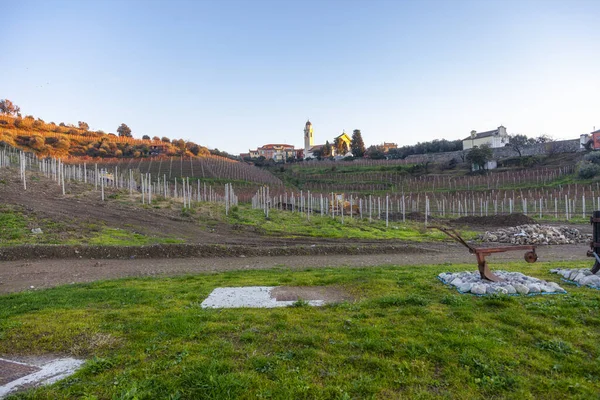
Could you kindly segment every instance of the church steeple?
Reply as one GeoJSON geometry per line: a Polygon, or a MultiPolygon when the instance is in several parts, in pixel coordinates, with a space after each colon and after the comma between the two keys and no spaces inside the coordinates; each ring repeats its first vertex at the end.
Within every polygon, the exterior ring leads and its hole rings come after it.
{"type": "Polygon", "coordinates": [[[304,132],[304,145],[305,153],[306,155],[309,151],[311,147],[313,147],[314,143],[313,136],[313,128],[312,124],[309,119],[306,121],[304,132]]]}

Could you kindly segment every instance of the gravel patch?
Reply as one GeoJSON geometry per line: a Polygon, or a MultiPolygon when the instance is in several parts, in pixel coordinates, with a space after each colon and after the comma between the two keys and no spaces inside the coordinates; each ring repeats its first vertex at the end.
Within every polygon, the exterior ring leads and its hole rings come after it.
{"type": "Polygon", "coordinates": [[[504,228],[493,231],[488,231],[478,237],[478,239],[484,242],[505,243],[523,245],[533,245],[537,244],[542,245],[570,244],[585,243],[589,243],[591,239],[591,235],[587,234],[582,234],[578,229],[566,226],[554,226],[533,224],[521,225],[514,227],[504,228]]]}
{"type": "MultiPolygon", "coordinates": [[[[280,301],[271,293],[276,287],[262,286],[256,286],[252,287],[238,287],[218,288],[214,289],[211,293],[201,304],[201,308],[272,308],[293,306],[298,301],[280,301]]],[[[307,304],[311,306],[321,306],[325,304],[325,300],[308,300],[307,304]]]]}
{"type": "Polygon", "coordinates": [[[530,295],[566,293],[566,291],[554,282],[549,282],[528,276],[518,272],[494,271],[494,274],[503,279],[503,282],[492,282],[481,278],[479,271],[465,271],[456,273],[442,273],[437,276],[443,283],[456,288],[461,293],[468,293],[481,296],[498,294],[517,295],[530,295]]]}
{"type": "Polygon", "coordinates": [[[564,280],[568,282],[573,283],[579,286],[585,286],[600,290],[600,273],[593,274],[590,270],[585,268],[581,269],[564,269],[558,268],[556,269],[551,269],[550,272],[555,273],[562,276],[564,280]]]}

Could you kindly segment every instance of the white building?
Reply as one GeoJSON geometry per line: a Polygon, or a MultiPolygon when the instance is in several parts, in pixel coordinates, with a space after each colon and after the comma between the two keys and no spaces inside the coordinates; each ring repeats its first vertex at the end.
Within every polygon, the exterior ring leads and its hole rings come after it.
{"type": "Polygon", "coordinates": [[[478,147],[482,145],[487,145],[492,148],[497,148],[506,146],[509,142],[509,137],[504,126],[500,126],[495,130],[478,133],[476,131],[472,131],[470,136],[462,140],[463,150],[470,149],[477,146],[478,147]]]}

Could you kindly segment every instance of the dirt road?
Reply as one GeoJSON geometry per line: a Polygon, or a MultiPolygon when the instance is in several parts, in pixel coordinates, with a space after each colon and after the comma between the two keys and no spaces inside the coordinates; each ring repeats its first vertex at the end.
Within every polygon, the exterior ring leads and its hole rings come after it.
{"type": "MultiPolygon", "coordinates": [[[[156,276],[167,276],[202,273],[210,273],[234,270],[268,269],[277,267],[294,269],[336,267],[362,267],[388,265],[418,265],[456,263],[472,263],[475,270],[475,258],[467,252],[465,248],[454,244],[425,244],[421,253],[409,253],[370,255],[333,255],[299,256],[208,258],[156,259],[108,260],[72,259],[27,260],[0,262],[0,293],[7,293],[35,289],[47,288],[65,284],[129,277],[156,276]]],[[[560,246],[545,246],[538,249],[539,261],[554,261],[585,260],[586,245],[562,245],[560,246]]],[[[489,258],[491,268],[499,268],[503,261],[523,261],[524,272],[528,266],[523,260],[523,252],[508,252],[495,255],[489,258]]]]}

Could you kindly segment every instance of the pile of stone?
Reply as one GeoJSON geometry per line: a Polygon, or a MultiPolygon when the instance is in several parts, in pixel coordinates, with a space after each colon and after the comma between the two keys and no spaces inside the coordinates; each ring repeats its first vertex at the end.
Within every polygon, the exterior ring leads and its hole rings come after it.
{"type": "Polygon", "coordinates": [[[471,272],[467,271],[456,273],[442,273],[437,276],[444,283],[454,287],[461,293],[470,293],[478,295],[508,294],[511,295],[533,295],[547,293],[566,293],[566,291],[554,282],[549,282],[528,276],[518,272],[494,271],[495,275],[504,280],[503,282],[492,282],[481,278],[478,271],[471,272]]]}
{"type": "Polygon", "coordinates": [[[560,275],[565,279],[576,283],[582,286],[588,286],[593,288],[600,289],[600,272],[594,274],[588,269],[566,269],[556,268],[549,271],[560,275]]]}
{"type": "Polygon", "coordinates": [[[566,244],[589,243],[591,239],[591,235],[582,234],[579,230],[571,227],[563,226],[553,227],[553,226],[534,224],[529,224],[505,228],[490,232],[486,232],[478,237],[480,241],[487,242],[506,243],[518,245],[547,245],[566,244]]]}

